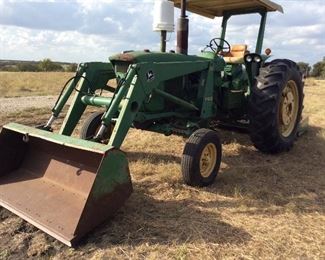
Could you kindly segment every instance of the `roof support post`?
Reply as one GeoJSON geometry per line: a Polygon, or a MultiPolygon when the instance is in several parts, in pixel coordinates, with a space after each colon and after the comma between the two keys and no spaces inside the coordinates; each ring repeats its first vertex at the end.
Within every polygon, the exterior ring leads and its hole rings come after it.
{"type": "Polygon", "coordinates": [[[261,18],[260,26],[258,36],[256,47],[256,51],[254,51],[258,54],[261,54],[262,52],[264,37],[265,33],[266,21],[267,17],[267,13],[265,10],[264,12],[260,12],[261,18]]]}
{"type": "MultiPolygon", "coordinates": [[[[225,40],[227,28],[228,21],[231,16],[232,15],[226,14],[225,14],[222,21],[222,29],[220,38],[224,40],[225,40]]],[[[224,42],[225,41],[221,41],[221,43],[220,43],[222,46],[223,48],[224,42]]]]}
{"type": "Polygon", "coordinates": [[[181,3],[181,16],[178,20],[177,27],[177,53],[179,53],[187,55],[188,51],[188,47],[189,27],[189,21],[186,14],[186,10],[187,0],[182,0],[181,3]]]}

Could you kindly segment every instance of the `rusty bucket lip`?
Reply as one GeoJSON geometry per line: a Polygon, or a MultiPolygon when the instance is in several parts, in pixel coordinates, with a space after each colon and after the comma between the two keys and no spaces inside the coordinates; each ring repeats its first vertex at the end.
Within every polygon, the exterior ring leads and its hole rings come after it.
{"type": "Polygon", "coordinates": [[[62,135],[46,131],[32,127],[16,123],[10,123],[5,125],[1,128],[9,130],[33,137],[40,138],[44,140],[48,141],[65,146],[69,147],[83,150],[98,153],[104,155],[109,151],[117,148],[112,146],[80,139],[74,137],[62,135]]]}
{"type": "Polygon", "coordinates": [[[44,232],[61,242],[70,247],[73,247],[74,243],[73,242],[75,237],[74,237],[70,239],[59,234],[53,230],[43,224],[40,223],[34,220],[26,214],[23,213],[23,212],[0,199],[0,205],[14,214],[28,222],[40,230],[44,231],[44,232]]]}

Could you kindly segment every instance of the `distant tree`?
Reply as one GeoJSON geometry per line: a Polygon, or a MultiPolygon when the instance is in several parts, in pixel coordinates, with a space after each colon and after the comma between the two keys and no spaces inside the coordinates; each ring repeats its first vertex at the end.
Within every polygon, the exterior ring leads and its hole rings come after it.
{"type": "Polygon", "coordinates": [[[315,64],[314,64],[312,72],[312,76],[315,77],[320,78],[324,78],[325,80],[325,56],[322,61],[318,62],[315,64]]]}
{"type": "Polygon", "coordinates": [[[40,70],[39,68],[40,67],[36,65],[38,64],[28,63],[19,63],[17,66],[18,71],[27,72],[36,72],[40,70]]]}
{"type": "Polygon", "coordinates": [[[41,72],[42,71],[62,71],[64,70],[62,66],[54,62],[50,59],[46,58],[46,59],[41,60],[38,65],[41,72]]]}
{"type": "Polygon", "coordinates": [[[300,70],[304,75],[306,77],[308,77],[310,74],[312,68],[308,63],[302,62],[298,62],[297,65],[298,65],[300,70]]]}
{"type": "Polygon", "coordinates": [[[67,66],[66,67],[66,72],[76,72],[78,65],[79,64],[73,63],[72,63],[67,66]]]}
{"type": "Polygon", "coordinates": [[[40,70],[43,71],[49,71],[52,66],[53,66],[53,62],[49,59],[44,59],[40,61],[38,67],[39,65],[40,70]]]}

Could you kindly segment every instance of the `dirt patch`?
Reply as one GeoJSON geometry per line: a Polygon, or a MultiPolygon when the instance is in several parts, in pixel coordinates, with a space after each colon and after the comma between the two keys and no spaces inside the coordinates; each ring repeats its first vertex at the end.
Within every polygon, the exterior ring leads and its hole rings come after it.
{"type": "Polygon", "coordinates": [[[4,98],[0,98],[0,114],[8,114],[15,113],[26,110],[27,109],[38,108],[36,109],[43,108],[49,108],[53,107],[56,101],[57,97],[55,96],[34,96],[32,97],[26,97],[4,98]]]}

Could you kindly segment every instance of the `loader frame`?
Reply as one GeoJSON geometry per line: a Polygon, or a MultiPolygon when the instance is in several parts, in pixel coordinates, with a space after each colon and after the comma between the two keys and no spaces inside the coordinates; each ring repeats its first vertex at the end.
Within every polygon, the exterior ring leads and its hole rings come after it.
{"type": "MultiPolygon", "coordinates": [[[[86,63],[79,66],[76,76],[70,83],[60,97],[56,105],[52,111],[52,116],[47,125],[48,126],[58,117],[73,91],[76,90],[71,106],[60,129],[59,133],[63,135],[71,135],[85,110],[88,105],[100,107],[104,107],[107,109],[102,118],[102,125],[107,127],[113,121],[115,126],[108,144],[117,148],[120,148],[129,129],[135,119],[140,122],[144,121],[170,117],[191,118],[193,124],[199,124],[199,122],[215,117],[217,112],[213,101],[213,89],[215,77],[215,66],[213,62],[199,60],[201,61],[182,62],[182,68],[179,62],[154,62],[133,64],[129,66],[128,70],[125,75],[125,79],[119,82],[112,98],[102,97],[94,95],[95,91],[101,89],[113,91],[106,86],[106,82],[116,77],[112,66],[108,63],[86,63]],[[191,103],[159,89],[162,82],[179,77],[187,76],[189,74],[206,70],[208,74],[202,90],[202,106],[198,107],[191,103]],[[152,94],[157,95],[185,109],[185,113],[172,112],[160,113],[149,113],[139,112],[141,105],[146,101],[150,100],[152,94]],[[152,73],[155,78],[151,80],[148,79],[148,73],[152,73]]],[[[151,129],[157,132],[163,133],[167,135],[173,132],[165,126],[158,126],[151,129]]],[[[190,135],[193,131],[188,131],[185,135],[190,135]]]]}

